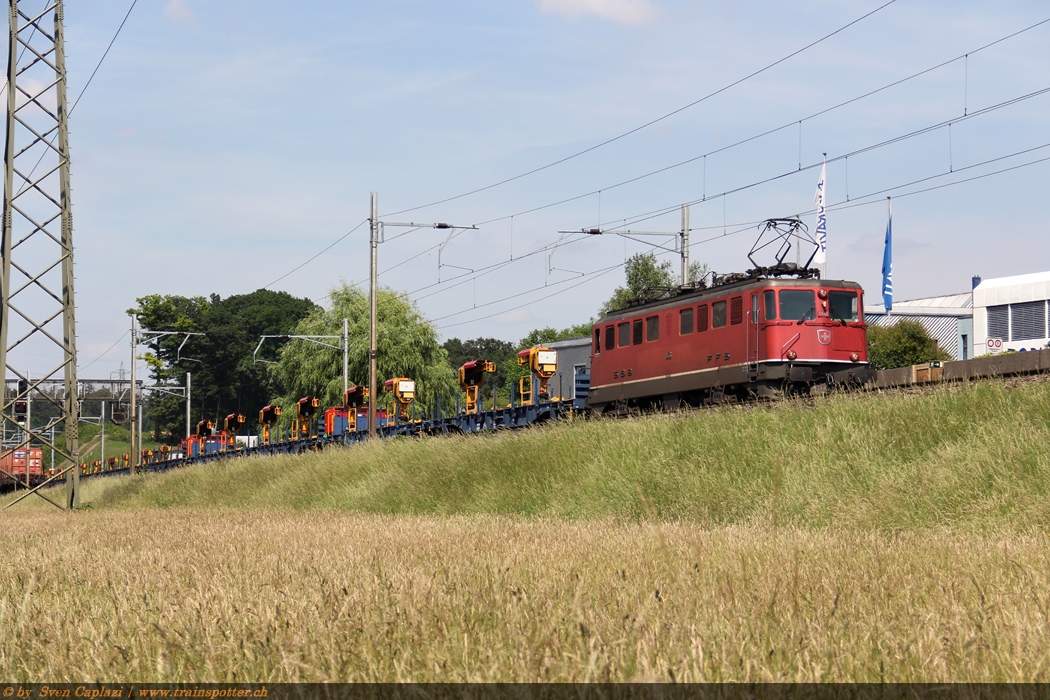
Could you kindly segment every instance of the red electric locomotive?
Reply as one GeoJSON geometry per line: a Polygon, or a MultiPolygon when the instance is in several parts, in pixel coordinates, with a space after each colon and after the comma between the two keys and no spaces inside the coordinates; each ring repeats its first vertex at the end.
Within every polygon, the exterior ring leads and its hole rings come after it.
{"type": "Polygon", "coordinates": [[[709,288],[704,285],[686,286],[603,317],[593,326],[588,407],[598,413],[616,407],[671,407],[717,403],[727,398],[770,397],[837,383],[866,382],[875,377],[867,365],[866,325],[862,316],[863,290],[856,282],[819,279],[819,271],[780,261],[773,267],[757,267],[746,274],[726,275],[709,288]]]}

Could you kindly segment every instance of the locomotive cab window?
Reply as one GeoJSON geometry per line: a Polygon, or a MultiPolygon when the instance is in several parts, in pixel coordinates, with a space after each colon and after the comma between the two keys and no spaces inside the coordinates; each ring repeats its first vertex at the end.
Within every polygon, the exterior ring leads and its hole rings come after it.
{"type": "Polygon", "coordinates": [[[858,321],[858,297],[856,293],[844,291],[831,291],[828,296],[829,304],[829,313],[832,320],[839,321],[855,322],[858,321]]]}
{"type": "Polygon", "coordinates": [[[630,343],[630,322],[619,323],[617,329],[618,338],[617,347],[627,347],[630,343]]]}
{"type": "Polygon", "coordinates": [[[605,326],[605,350],[610,350],[614,349],[615,345],[615,327],[611,325],[605,326]]]}
{"type": "Polygon", "coordinates": [[[779,293],[779,315],[782,320],[792,320],[815,319],[816,309],[815,291],[811,290],[799,290],[781,289],[779,293]]]}
{"type": "Polygon", "coordinates": [[[594,352],[596,355],[601,353],[601,328],[594,328],[594,352]]]}
{"type": "Polygon", "coordinates": [[[763,292],[763,303],[765,307],[765,314],[764,316],[766,321],[771,321],[776,319],[776,305],[775,290],[770,289],[763,292]]]}
{"type": "Polygon", "coordinates": [[[659,316],[653,316],[646,318],[646,341],[651,342],[659,339],[659,316]]]}
{"type": "Polygon", "coordinates": [[[643,337],[643,324],[642,319],[637,319],[633,321],[632,334],[632,344],[637,345],[642,343],[643,337]]]}
{"type": "Polygon", "coordinates": [[[752,323],[759,323],[759,304],[758,297],[757,293],[751,295],[751,315],[750,319],[752,323]]]}
{"type": "Polygon", "coordinates": [[[709,315],[709,310],[707,305],[700,305],[697,309],[696,329],[698,333],[706,331],[708,329],[709,315]]]}
{"type": "Polygon", "coordinates": [[[694,323],[694,311],[692,307],[691,307],[680,310],[680,335],[687,335],[693,333],[694,323]]]}
{"type": "Polygon", "coordinates": [[[720,301],[712,304],[712,320],[711,324],[712,328],[720,328],[726,326],[726,311],[727,301],[720,301]]]}

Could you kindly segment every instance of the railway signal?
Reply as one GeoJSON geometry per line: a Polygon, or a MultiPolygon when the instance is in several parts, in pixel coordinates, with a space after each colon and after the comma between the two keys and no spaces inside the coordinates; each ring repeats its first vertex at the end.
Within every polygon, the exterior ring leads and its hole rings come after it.
{"type": "Polygon", "coordinates": [[[557,352],[549,348],[540,346],[524,350],[518,353],[517,359],[519,366],[524,366],[528,368],[529,374],[519,380],[519,391],[522,406],[533,405],[541,401],[549,401],[551,397],[548,383],[557,371],[557,352]],[[528,386],[526,390],[526,381],[528,386]]]}
{"type": "Polygon", "coordinates": [[[459,384],[466,394],[466,414],[476,414],[478,396],[485,373],[493,373],[497,370],[495,363],[487,360],[472,360],[465,363],[458,370],[458,378],[459,384]]]}
{"type": "MultiPolygon", "coordinates": [[[[409,416],[408,412],[408,408],[414,400],[416,396],[416,385],[415,381],[409,378],[399,377],[398,378],[388,379],[384,384],[385,389],[393,394],[398,407],[397,417],[403,419],[408,420],[409,416]]],[[[370,401],[370,412],[374,410],[370,401]]]]}
{"type": "Polygon", "coordinates": [[[276,424],[278,419],[282,412],[281,406],[272,404],[266,406],[260,410],[259,417],[259,422],[262,429],[262,442],[265,446],[270,444],[270,430],[276,424]]]}

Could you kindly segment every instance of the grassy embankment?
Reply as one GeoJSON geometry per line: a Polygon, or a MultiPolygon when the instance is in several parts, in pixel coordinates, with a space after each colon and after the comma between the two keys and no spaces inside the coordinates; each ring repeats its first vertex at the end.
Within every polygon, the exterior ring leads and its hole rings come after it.
{"type": "Polygon", "coordinates": [[[586,680],[646,678],[661,680],[1048,680],[1050,663],[1050,382],[986,383],[928,393],[834,397],[808,405],[787,404],[555,427],[495,436],[389,442],[297,458],[242,460],[159,475],[87,482],[87,512],[63,515],[38,499],[8,511],[6,527],[20,536],[0,568],[0,677],[10,680],[586,680]]]}

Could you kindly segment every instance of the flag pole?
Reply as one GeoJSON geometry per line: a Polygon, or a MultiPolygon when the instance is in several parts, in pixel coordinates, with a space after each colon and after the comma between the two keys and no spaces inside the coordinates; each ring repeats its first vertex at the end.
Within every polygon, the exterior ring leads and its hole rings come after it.
{"type": "Polygon", "coordinates": [[[826,246],[827,231],[826,208],[826,151],[814,198],[814,202],[817,207],[816,236],[817,250],[813,259],[819,268],[823,266],[821,276],[826,279],[827,275],[826,246]]]}
{"type": "Polygon", "coordinates": [[[891,315],[893,294],[892,273],[892,198],[888,196],[887,199],[888,215],[885,239],[884,257],[882,268],[883,277],[882,290],[883,301],[887,317],[891,315]]]}

